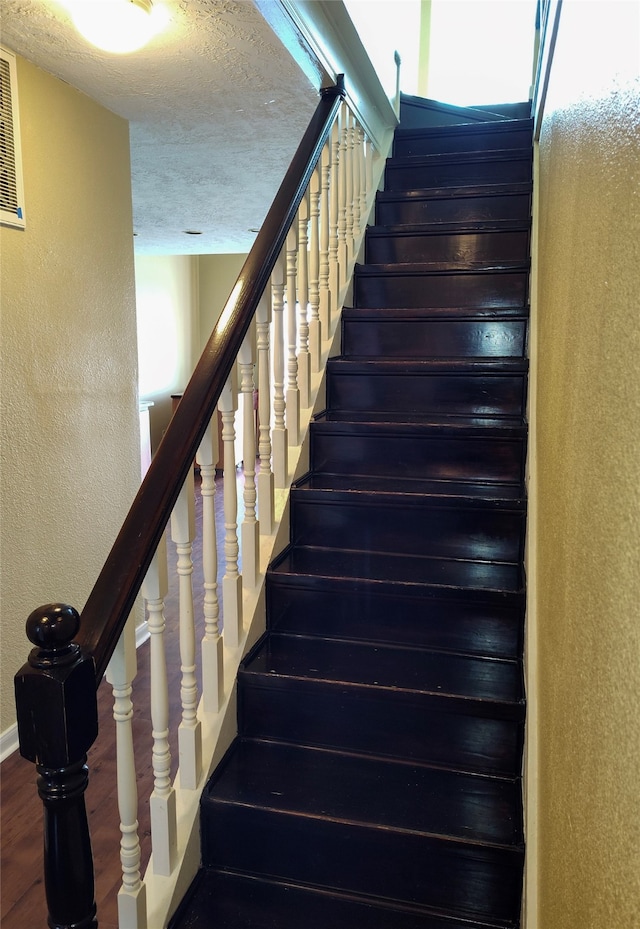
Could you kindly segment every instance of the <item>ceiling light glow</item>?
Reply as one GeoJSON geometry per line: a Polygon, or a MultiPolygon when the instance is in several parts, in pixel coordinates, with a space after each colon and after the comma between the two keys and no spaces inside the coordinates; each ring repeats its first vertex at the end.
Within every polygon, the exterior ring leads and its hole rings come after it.
{"type": "Polygon", "coordinates": [[[165,8],[160,4],[153,5],[152,0],[69,0],[68,7],[75,25],[79,32],[92,44],[102,50],[118,54],[128,53],[140,49],[167,24],[168,16],[165,8]]]}

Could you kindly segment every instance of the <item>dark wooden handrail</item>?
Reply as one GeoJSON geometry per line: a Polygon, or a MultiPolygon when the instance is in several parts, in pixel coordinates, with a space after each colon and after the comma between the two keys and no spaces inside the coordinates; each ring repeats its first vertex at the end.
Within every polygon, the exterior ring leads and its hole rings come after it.
{"type": "Polygon", "coordinates": [[[82,611],[80,628],[75,641],[95,660],[96,686],[100,683],[134,603],[168,520],[265,288],[330,131],[344,93],[344,82],[341,74],[335,86],[322,90],[319,103],[227,302],[188,384],[108,557],[82,611]]]}

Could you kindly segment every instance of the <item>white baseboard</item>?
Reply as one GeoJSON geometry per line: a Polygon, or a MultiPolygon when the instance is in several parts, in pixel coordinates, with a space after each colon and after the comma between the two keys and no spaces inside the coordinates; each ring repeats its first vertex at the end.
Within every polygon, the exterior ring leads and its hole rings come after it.
{"type": "Polygon", "coordinates": [[[142,645],[150,638],[150,634],[148,626],[148,623],[145,619],[140,625],[136,627],[135,633],[135,637],[136,649],[142,645]]]}
{"type": "Polygon", "coordinates": [[[18,738],[18,732],[17,723],[15,723],[0,734],[0,763],[10,756],[13,752],[17,750],[19,745],[18,738]]]}

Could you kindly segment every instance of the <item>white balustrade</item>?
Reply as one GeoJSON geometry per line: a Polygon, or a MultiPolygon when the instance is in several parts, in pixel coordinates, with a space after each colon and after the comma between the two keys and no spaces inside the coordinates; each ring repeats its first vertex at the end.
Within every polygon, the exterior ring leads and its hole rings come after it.
{"type": "Polygon", "coordinates": [[[116,726],[117,789],[121,833],[120,854],[123,877],[122,884],[118,894],[118,913],[120,926],[130,929],[144,929],[146,925],[146,887],[141,878],[141,853],[138,828],[138,798],[132,726],[133,712],[132,687],[137,671],[134,625],[131,617],[117,645],[106,672],[106,678],[113,688],[114,704],[113,715],[116,726]]]}
{"type": "Polygon", "coordinates": [[[301,445],[301,408],[310,409],[319,380],[322,353],[335,329],[341,298],[366,225],[374,189],[374,149],[367,135],[344,100],[290,229],[231,372],[197,452],[201,498],[203,607],[198,622],[205,627],[200,646],[203,698],[198,706],[196,629],[192,560],[195,535],[193,468],[189,474],[171,515],[171,534],[176,547],[179,597],[180,687],[181,717],[178,728],[179,772],[173,784],[169,734],[169,706],[177,700],[169,695],[165,638],[165,600],[168,590],[165,532],[141,588],[147,611],[150,643],[153,790],[150,799],[153,874],[142,880],[132,719],[132,688],[137,669],[132,627],[128,626],[111,660],[106,676],[113,689],[118,759],[118,805],[121,823],[120,853],[123,878],[118,900],[120,926],[130,929],[148,929],[146,913],[155,876],[175,876],[177,860],[177,792],[193,793],[200,783],[203,771],[202,746],[213,721],[226,706],[231,688],[225,680],[225,664],[231,650],[244,646],[243,598],[258,598],[266,564],[261,564],[261,538],[277,534],[276,492],[289,486],[289,448],[301,445]],[[242,493],[241,566],[240,559],[235,420],[238,406],[238,373],[240,381],[244,484],[242,493]],[[216,523],[216,464],[219,460],[219,418],[222,426],[224,536],[223,551],[218,551],[216,523]],[[222,583],[218,585],[219,562],[224,564],[222,583]]]}
{"type": "Polygon", "coordinates": [[[242,580],[238,566],[239,549],[237,527],[237,497],[236,474],[235,435],[234,419],[237,406],[237,377],[235,367],[222,392],[218,405],[222,419],[222,434],[224,453],[224,510],[225,532],[224,550],[225,560],[225,573],[222,580],[223,596],[223,634],[226,645],[234,648],[239,646],[243,620],[242,613],[242,580]]]}
{"type": "Polygon", "coordinates": [[[147,603],[150,644],[151,686],[151,716],[153,741],[152,758],[154,777],[154,788],[150,798],[151,825],[154,873],[165,876],[170,874],[175,864],[176,852],[176,801],[175,790],[171,782],[171,755],[169,745],[169,701],[164,636],[165,630],[164,599],[168,591],[166,540],[164,534],[142,585],[142,594],[147,603]]]}
{"type": "Polygon", "coordinates": [[[205,713],[218,713],[224,699],[223,644],[219,621],[219,603],[217,577],[218,564],[216,534],[215,499],[216,490],[215,477],[215,465],[219,455],[216,411],[213,421],[210,421],[198,451],[201,477],[202,523],[202,564],[204,595],[203,607],[205,630],[201,645],[203,700],[205,713]]]}
{"type": "Polygon", "coordinates": [[[251,589],[256,586],[259,573],[259,526],[256,514],[257,493],[256,488],[256,425],[254,403],[255,382],[254,375],[254,330],[250,328],[242,343],[238,358],[240,370],[240,389],[242,400],[244,488],[243,492],[244,514],[241,530],[242,552],[242,573],[244,584],[251,589]]]}
{"type": "MultiPolygon", "coordinates": [[[[269,338],[271,319],[271,290],[268,285],[256,311],[257,350],[258,356],[258,408],[259,450],[260,466],[258,476],[258,514],[261,534],[269,535],[273,532],[275,523],[274,476],[271,464],[272,449],[271,434],[271,385],[270,346],[269,338]]],[[[286,440],[284,446],[286,454],[286,440]]]]}
{"type": "Polygon", "coordinates": [[[299,445],[300,439],[300,394],[298,382],[297,331],[297,271],[298,249],[298,225],[294,219],[286,238],[286,274],[287,314],[287,377],[286,400],[286,421],[289,444],[293,446],[299,445]]]}

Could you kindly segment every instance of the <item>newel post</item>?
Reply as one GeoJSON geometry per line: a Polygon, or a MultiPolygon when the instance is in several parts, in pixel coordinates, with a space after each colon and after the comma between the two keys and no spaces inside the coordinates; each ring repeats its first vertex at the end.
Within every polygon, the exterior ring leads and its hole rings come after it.
{"type": "Polygon", "coordinates": [[[97,929],[92,855],[84,797],[88,779],[87,752],[97,736],[97,706],[94,662],[72,641],[79,629],[80,619],[76,610],[64,604],[49,604],[36,610],[29,616],[26,626],[27,636],[34,645],[28,660],[14,678],[21,755],[36,764],[38,791],[44,806],[44,878],[51,929],[97,929]]]}

